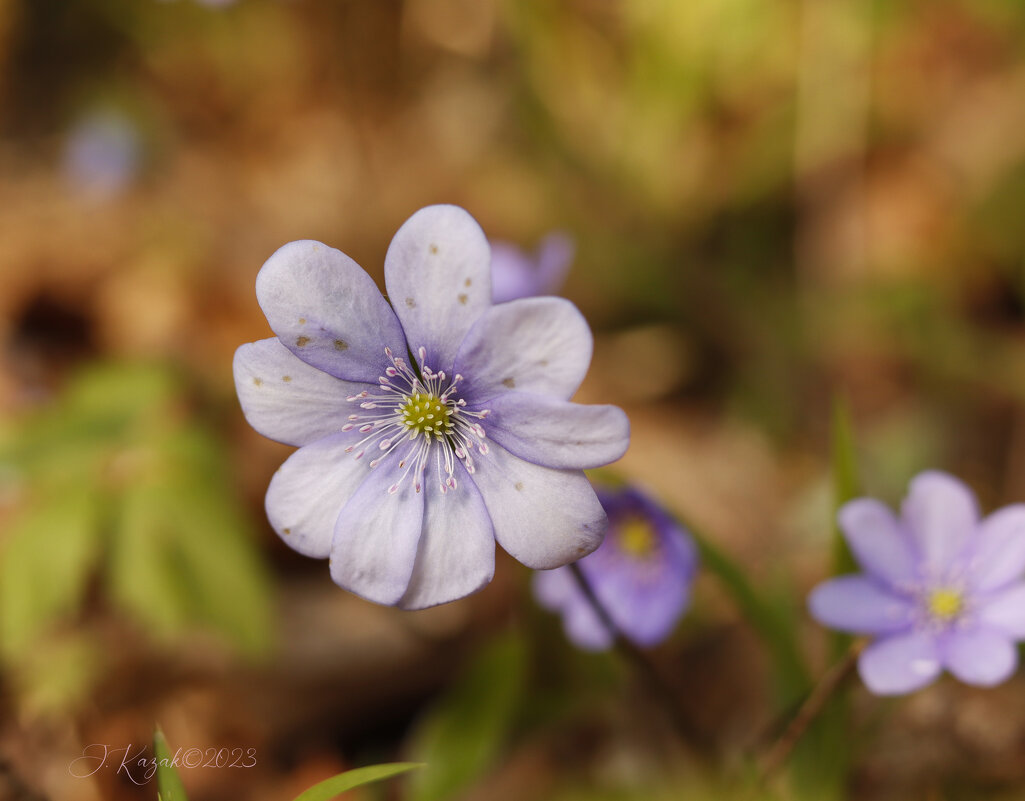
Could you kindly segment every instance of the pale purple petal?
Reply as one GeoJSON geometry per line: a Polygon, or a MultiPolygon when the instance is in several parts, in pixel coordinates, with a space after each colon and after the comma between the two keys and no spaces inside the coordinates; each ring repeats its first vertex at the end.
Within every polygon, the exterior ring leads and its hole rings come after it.
{"type": "Polygon", "coordinates": [[[587,322],[571,302],[557,298],[528,298],[497,305],[488,310],[468,333],[459,351],[454,370],[464,376],[463,396],[470,406],[479,405],[498,395],[512,390],[549,396],[565,400],[569,399],[582,382],[590,362],[593,342],[587,322]]]}
{"type": "Polygon", "coordinates": [[[974,533],[979,520],[979,514],[974,494],[963,482],[948,474],[937,471],[927,471],[916,476],[911,482],[908,495],[902,504],[902,520],[922,559],[922,567],[928,574],[941,572],[960,556],[974,533]]]}
{"type": "Polygon", "coordinates": [[[614,639],[608,628],[585,598],[581,591],[575,601],[568,605],[563,614],[564,628],[568,638],[581,649],[591,651],[597,651],[606,650],[612,646],[614,639]]]}
{"type": "Polygon", "coordinates": [[[368,600],[387,605],[396,605],[407,591],[413,570],[424,520],[424,492],[416,490],[412,476],[407,476],[394,494],[388,491],[401,473],[396,464],[398,458],[394,455],[373,469],[338,515],[331,550],[330,570],[332,578],[339,586],[368,600]]]}
{"type": "Polygon", "coordinates": [[[979,526],[977,543],[973,560],[975,588],[980,591],[992,590],[1021,577],[1025,571],[1025,504],[1015,504],[1001,509],[986,517],[979,526]]]}
{"type": "Polygon", "coordinates": [[[1008,636],[985,628],[957,629],[947,634],[941,641],[941,651],[945,667],[961,681],[969,684],[989,687],[1003,682],[1013,674],[1017,666],[1017,651],[1008,636]]]}
{"type": "Polygon", "coordinates": [[[510,243],[491,241],[492,298],[494,303],[502,303],[521,298],[554,293],[562,284],[573,258],[575,248],[572,238],[562,233],[553,233],[544,238],[540,244],[535,258],[510,243]]]}
{"type": "Polygon", "coordinates": [[[913,632],[904,634],[898,634],[873,642],[862,653],[858,661],[859,674],[870,691],[878,695],[896,695],[908,693],[921,688],[935,680],[939,675],[942,669],[938,648],[933,636],[925,632],[913,632]]]}
{"type": "Polygon", "coordinates": [[[916,557],[913,547],[891,510],[879,501],[869,498],[860,498],[844,504],[838,512],[839,525],[858,564],[867,572],[894,586],[916,575],[916,557]]]}
{"type": "Polygon", "coordinates": [[[539,293],[552,293],[560,287],[564,280],[574,257],[576,248],[572,238],[564,233],[556,232],[544,237],[538,249],[538,257],[539,293]]]}
{"type": "Polygon", "coordinates": [[[913,606],[909,600],[889,592],[880,585],[860,575],[849,575],[831,579],[818,585],[809,596],[808,605],[811,615],[820,623],[834,629],[857,634],[875,634],[890,633],[909,628],[913,621],[913,606]]]}
{"type": "Polygon", "coordinates": [[[426,484],[424,523],[409,587],[398,605],[406,609],[420,609],[458,599],[476,592],[490,582],[494,574],[495,542],[491,521],[480,495],[461,464],[456,465],[457,488],[442,494],[434,482],[426,484]]]}
{"type": "Polygon", "coordinates": [[[535,573],[533,581],[534,595],[542,606],[562,616],[564,629],[568,638],[579,648],[590,651],[605,650],[613,644],[613,637],[608,628],[594,610],[568,566],[550,570],[542,570],[535,573]]]}
{"type": "Polygon", "coordinates": [[[979,625],[1004,632],[1007,636],[1016,639],[1025,639],[1025,582],[1020,581],[1003,588],[979,601],[975,617],[979,625]]]}
{"type": "Polygon", "coordinates": [[[533,592],[536,599],[543,607],[556,612],[560,611],[579,591],[576,580],[567,566],[550,570],[535,571],[533,578],[533,592]]]}
{"type": "Polygon", "coordinates": [[[398,315],[413,354],[421,347],[426,348],[428,365],[435,370],[449,370],[464,337],[474,323],[491,305],[490,247],[480,225],[463,209],[448,204],[423,208],[410,217],[397,232],[390,245],[385,259],[385,280],[389,297],[398,315]]]}
{"type": "Polygon", "coordinates": [[[622,557],[602,563],[592,561],[597,554],[593,554],[581,561],[581,565],[596,595],[620,631],[631,640],[642,646],[655,646],[670,634],[689,602],[692,570],[680,572],[668,564],[639,564],[634,560],[622,557]]]}
{"type": "Polygon", "coordinates": [[[496,539],[509,554],[527,566],[536,569],[548,569],[567,564],[589,554],[600,544],[607,525],[607,517],[583,472],[547,468],[529,463],[511,454],[497,443],[493,443],[487,455],[477,457],[477,469],[472,478],[480,491],[493,522],[496,539]]]}
{"type": "Polygon", "coordinates": [[[526,297],[530,297],[541,294],[538,274],[528,255],[516,246],[503,242],[491,241],[491,252],[492,299],[495,304],[526,297]]]}
{"type": "Polygon", "coordinates": [[[275,337],[240,346],[236,351],[233,364],[235,384],[241,407],[248,422],[255,430],[264,436],[289,445],[302,446],[339,431],[346,422],[347,408],[346,397],[356,394],[367,386],[342,381],[298,359],[275,337]]]}
{"type": "Polygon", "coordinates": [[[487,435],[516,455],[528,461],[548,467],[581,469],[598,467],[618,460],[625,452],[629,444],[630,426],[625,413],[617,407],[608,405],[582,405],[548,397],[517,392],[509,392],[488,401],[487,435]]]}
{"type": "Polygon", "coordinates": [[[356,460],[344,450],[356,440],[351,432],[331,436],[304,446],[290,456],[272,477],[265,499],[266,512],[271,525],[287,544],[300,553],[315,558],[325,558],[330,554],[336,521],[342,508],[368,475],[367,460],[356,460]]]}
{"type": "Polygon", "coordinates": [[[384,354],[387,345],[399,356],[405,356],[406,344],[399,321],[370,276],[345,254],[316,241],[304,240],[286,244],[267,260],[256,278],[257,297],[271,327],[285,346],[302,360],[341,379],[374,384],[390,364],[384,354]]]}

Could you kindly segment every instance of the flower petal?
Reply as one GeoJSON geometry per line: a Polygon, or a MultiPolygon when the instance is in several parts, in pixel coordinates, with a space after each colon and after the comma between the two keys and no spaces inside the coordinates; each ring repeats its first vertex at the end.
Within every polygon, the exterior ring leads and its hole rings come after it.
{"type": "Polygon", "coordinates": [[[490,246],[480,226],[464,209],[449,205],[434,205],[419,210],[404,223],[391,242],[385,260],[385,279],[387,290],[414,354],[421,345],[427,349],[427,363],[435,370],[449,370],[465,334],[491,303],[490,246]]]}
{"type": "Polygon", "coordinates": [[[942,642],[943,661],[948,670],[959,679],[968,684],[988,687],[1001,683],[1013,674],[1017,666],[1017,651],[1008,637],[1001,633],[984,628],[956,630],[947,635],[942,642]]]}
{"type": "Polygon", "coordinates": [[[460,391],[471,407],[510,390],[546,395],[565,400],[569,399],[581,383],[589,366],[592,349],[592,336],[586,321],[573,304],[563,299],[546,297],[522,299],[494,306],[485,313],[470,330],[460,348],[453,371],[462,374],[465,380],[460,391]]]}
{"type": "Polygon", "coordinates": [[[315,558],[326,558],[330,555],[336,521],[343,507],[367,476],[368,468],[366,460],[356,461],[344,449],[354,441],[352,433],[339,433],[304,446],[290,456],[272,477],[265,499],[266,512],[271,525],[287,544],[300,553],[315,558]]]}
{"type": "Polygon", "coordinates": [[[491,249],[492,302],[496,304],[540,294],[540,280],[535,267],[528,256],[517,247],[508,243],[492,241],[491,249]]]}
{"type": "Polygon", "coordinates": [[[400,601],[409,586],[424,522],[424,491],[417,491],[413,476],[407,476],[394,494],[387,491],[402,474],[397,465],[398,457],[393,454],[370,473],[339,514],[335,527],[330,562],[332,580],[341,587],[366,599],[380,604],[395,605],[400,601]]]}
{"type": "Polygon", "coordinates": [[[579,591],[574,578],[567,567],[555,568],[557,569],[536,571],[533,575],[532,585],[534,596],[541,606],[552,611],[558,612],[572,599],[573,595],[579,591]]]}
{"type": "Polygon", "coordinates": [[[912,625],[913,607],[909,601],[884,590],[881,586],[861,575],[849,575],[830,579],[816,586],[808,598],[809,613],[820,623],[836,630],[860,634],[875,634],[896,632],[912,625]]]}
{"type": "Polygon", "coordinates": [[[305,362],[344,380],[375,384],[389,364],[383,350],[388,346],[398,355],[406,355],[406,343],[398,320],[369,275],[345,254],[316,241],[304,240],[286,244],[271,256],[260,270],[256,280],[257,297],[271,327],[285,346],[305,362]]]}
{"type": "Polygon", "coordinates": [[[987,516],[980,525],[974,562],[975,570],[975,587],[982,591],[995,589],[1022,576],[1025,571],[1025,504],[1015,504],[1001,509],[987,516]]]}
{"type": "Polygon", "coordinates": [[[869,498],[859,498],[844,504],[838,512],[838,523],[858,564],[868,573],[894,585],[915,576],[916,570],[915,554],[910,541],[891,510],[879,501],[869,498]]]}
{"type": "Polygon", "coordinates": [[[1025,582],[1016,582],[981,600],[976,615],[976,619],[980,625],[1003,632],[1014,639],[1025,639],[1025,582]]]}
{"type": "Polygon", "coordinates": [[[924,632],[912,632],[905,634],[899,634],[879,640],[869,645],[862,653],[858,661],[859,674],[870,691],[878,695],[896,695],[908,693],[921,688],[935,680],[942,670],[937,645],[932,635],[924,632]]]}
{"type": "Polygon", "coordinates": [[[442,494],[433,482],[426,485],[423,529],[409,586],[398,605],[406,609],[420,609],[459,599],[478,591],[490,582],[494,574],[495,542],[491,521],[479,492],[461,464],[456,463],[457,488],[442,494]]]}
{"type": "Polygon", "coordinates": [[[519,392],[509,392],[492,399],[488,404],[487,435],[519,457],[531,462],[549,467],[578,469],[599,467],[618,460],[625,452],[629,444],[630,426],[625,413],[617,407],[609,405],[582,405],[543,396],[519,392]]]}
{"type": "Polygon", "coordinates": [[[567,564],[590,553],[601,543],[607,524],[607,517],[583,472],[548,468],[529,463],[511,454],[499,444],[493,443],[486,456],[481,456],[473,480],[479,489],[492,520],[497,541],[514,558],[533,569],[549,569],[567,564]]]}
{"type": "Polygon", "coordinates": [[[608,628],[589,604],[582,592],[578,588],[577,593],[577,599],[565,608],[563,614],[564,628],[569,639],[579,648],[589,651],[601,651],[610,648],[613,643],[613,637],[608,628]]]}
{"type": "Polygon", "coordinates": [[[665,639],[673,630],[689,602],[692,573],[689,569],[682,571],[669,564],[645,565],[623,556],[598,562],[593,561],[597,553],[581,561],[581,565],[595,593],[622,634],[641,646],[653,646],[665,639]]]}
{"type": "Polygon", "coordinates": [[[974,494],[962,481],[948,474],[937,471],[927,471],[914,478],[902,506],[902,519],[909,534],[917,548],[927,571],[940,572],[961,554],[975,532],[979,519],[979,514],[974,494]]]}
{"type": "Polygon", "coordinates": [[[362,390],[366,385],[342,381],[300,360],[275,337],[240,346],[235,353],[233,367],[236,389],[243,412],[250,425],[262,435],[288,445],[302,446],[339,431],[345,422],[346,398],[362,390]]]}
{"type": "Polygon", "coordinates": [[[545,237],[540,244],[538,250],[538,264],[537,271],[540,283],[538,292],[547,294],[555,291],[563,282],[575,255],[576,247],[572,238],[567,234],[560,232],[554,232],[545,237]]]}

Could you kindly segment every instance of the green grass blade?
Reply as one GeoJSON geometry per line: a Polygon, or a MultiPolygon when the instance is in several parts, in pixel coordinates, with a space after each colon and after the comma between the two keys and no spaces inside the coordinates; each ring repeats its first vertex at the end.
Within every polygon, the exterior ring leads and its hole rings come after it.
{"type": "Polygon", "coordinates": [[[321,782],[308,789],[297,797],[294,801],[328,801],[348,790],[402,774],[418,768],[423,767],[423,763],[387,763],[354,769],[337,775],[321,782]]]}
{"type": "Polygon", "coordinates": [[[183,785],[176,769],[172,763],[172,759],[166,739],[162,731],[158,728],[154,731],[153,742],[154,753],[156,760],[156,774],[158,789],[158,798],[162,801],[188,801],[183,785]]]}

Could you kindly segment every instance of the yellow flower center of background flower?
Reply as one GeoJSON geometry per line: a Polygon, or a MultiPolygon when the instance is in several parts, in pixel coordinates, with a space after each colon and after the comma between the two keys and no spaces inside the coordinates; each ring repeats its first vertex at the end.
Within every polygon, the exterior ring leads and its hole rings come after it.
{"type": "Polygon", "coordinates": [[[956,617],[963,611],[964,603],[962,594],[956,590],[946,589],[939,589],[931,592],[927,600],[929,612],[935,617],[942,620],[950,620],[956,617]]]}
{"type": "Polygon", "coordinates": [[[651,555],[656,549],[657,539],[654,528],[650,522],[638,517],[632,518],[617,526],[618,543],[620,548],[630,556],[638,558],[645,558],[651,555]]]}
{"type": "Polygon", "coordinates": [[[406,398],[400,409],[403,424],[408,431],[423,435],[428,438],[433,437],[440,439],[452,429],[454,425],[451,421],[452,409],[435,395],[431,393],[417,393],[406,398]]]}

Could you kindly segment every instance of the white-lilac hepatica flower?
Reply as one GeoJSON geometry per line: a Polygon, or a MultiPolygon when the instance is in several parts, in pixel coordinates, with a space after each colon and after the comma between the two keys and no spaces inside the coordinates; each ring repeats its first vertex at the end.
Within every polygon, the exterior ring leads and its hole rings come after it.
{"type": "MultiPolygon", "coordinates": [[[[697,549],[689,533],[652,498],[634,487],[599,489],[598,496],[609,517],[609,530],[603,543],[595,552],[579,561],[579,568],[594,595],[619,632],[641,646],[654,646],[668,637],[689,604],[692,584],[698,563],[697,549]]],[[[534,574],[534,595],[542,605],[561,614],[567,636],[577,646],[586,650],[605,650],[613,645],[613,633],[599,615],[569,567],[534,574]]]]}
{"type": "Polygon", "coordinates": [[[947,474],[930,470],[913,479],[898,518],[887,506],[869,497],[850,501],[839,510],[839,524],[862,573],[837,577],[818,585],[809,596],[809,611],[820,623],[845,632],[876,636],[859,657],[859,672],[868,689],[881,696],[908,693],[931,683],[945,669],[965,683],[988,687],[1006,680],[1018,667],[1015,641],[1025,639],[1025,504],[1010,505],[981,519],[974,494],[964,483],[947,474]]]}
{"type": "Polygon", "coordinates": [[[256,281],[257,298],[276,336],[239,347],[233,370],[240,402],[248,422],[264,436],[298,447],[273,476],[265,499],[269,522],[288,545],[307,556],[330,559],[331,577],[342,587],[376,603],[418,609],[454,600],[481,589],[493,576],[496,541],[515,558],[531,568],[554,568],[589,554],[601,543],[608,520],[582,469],[608,464],[622,456],[629,442],[629,421],[618,407],[568,402],[586,375],[593,344],[587,321],[570,302],[555,298],[533,298],[492,306],[489,243],[475,220],[462,208],[442,205],[420,209],[398,230],[386,254],[384,271],[390,306],[368,274],[342,252],[311,240],[283,245],[262,267],[256,281]]]}

